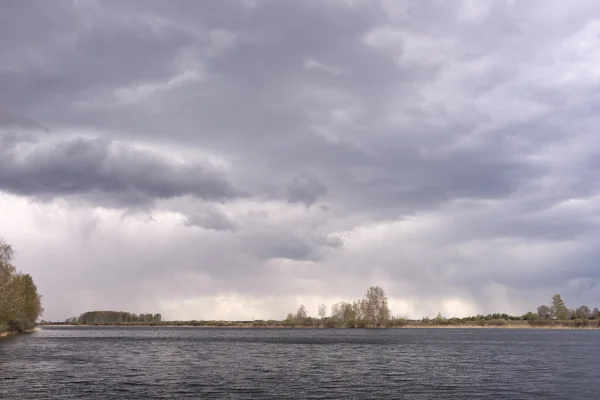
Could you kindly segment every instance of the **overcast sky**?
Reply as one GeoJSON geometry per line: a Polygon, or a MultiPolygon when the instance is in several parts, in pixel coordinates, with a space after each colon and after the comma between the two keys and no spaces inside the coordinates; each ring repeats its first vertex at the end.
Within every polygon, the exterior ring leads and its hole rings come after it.
{"type": "Polygon", "coordinates": [[[33,275],[43,296],[45,319],[58,320],[89,310],[110,309],[163,314],[166,319],[229,319],[282,318],[303,302],[314,316],[319,304],[359,298],[372,283],[381,285],[389,296],[394,315],[433,316],[439,311],[447,316],[494,312],[524,313],[561,292],[568,306],[600,306],[600,191],[600,18],[600,5],[590,1],[440,1],[345,0],[313,1],[255,0],[175,1],[5,0],[0,15],[0,209],[0,235],[18,249],[17,268],[33,275]]]}

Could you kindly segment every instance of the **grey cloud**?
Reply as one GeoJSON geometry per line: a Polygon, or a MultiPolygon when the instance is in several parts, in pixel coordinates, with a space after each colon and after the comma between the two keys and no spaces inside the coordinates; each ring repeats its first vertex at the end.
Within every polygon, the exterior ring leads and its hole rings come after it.
{"type": "Polygon", "coordinates": [[[2,152],[0,163],[0,189],[18,194],[37,197],[80,196],[93,199],[102,203],[129,205],[152,203],[155,199],[189,195],[199,198],[221,201],[242,195],[230,185],[224,174],[218,167],[208,164],[190,163],[179,165],[163,157],[147,152],[130,148],[120,148],[108,140],[76,138],[78,139],[60,141],[53,144],[41,143],[25,154],[20,154],[17,147],[2,152]]]}
{"type": "Polygon", "coordinates": [[[282,234],[267,236],[267,241],[263,251],[265,252],[259,255],[268,259],[273,258],[281,258],[299,261],[318,261],[323,260],[326,250],[337,249],[342,245],[338,241],[314,235],[302,235],[291,233],[282,234]]]}
{"type": "Polygon", "coordinates": [[[229,231],[236,232],[239,228],[238,224],[231,220],[224,214],[214,210],[207,210],[201,213],[192,214],[187,216],[185,222],[185,226],[194,226],[217,231],[229,231]]]}
{"type": "Polygon", "coordinates": [[[308,174],[300,174],[292,179],[292,181],[284,189],[283,195],[286,200],[292,203],[303,203],[308,207],[314,203],[319,199],[324,197],[327,192],[327,188],[319,182],[317,178],[308,174]]]}

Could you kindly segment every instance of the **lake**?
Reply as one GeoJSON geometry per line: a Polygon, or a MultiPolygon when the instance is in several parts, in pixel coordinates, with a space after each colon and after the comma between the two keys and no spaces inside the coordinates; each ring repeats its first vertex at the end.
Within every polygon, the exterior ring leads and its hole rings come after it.
{"type": "Polygon", "coordinates": [[[0,339],[0,399],[153,399],[176,398],[265,399],[600,399],[600,331],[583,330],[437,329],[382,329],[378,330],[157,328],[81,327],[77,328],[47,328],[32,334],[0,339]]]}

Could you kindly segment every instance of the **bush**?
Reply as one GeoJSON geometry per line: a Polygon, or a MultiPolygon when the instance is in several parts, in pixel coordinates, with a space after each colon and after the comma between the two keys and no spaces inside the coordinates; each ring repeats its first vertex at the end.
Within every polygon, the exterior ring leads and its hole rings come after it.
{"type": "Polygon", "coordinates": [[[588,327],[589,325],[589,320],[585,319],[577,319],[573,321],[572,326],[577,328],[582,327],[588,327]]]}
{"type": "Polygon", "coordinates": [[[536,326],[541,327],[550,326],[554,325],[553,321],[551,320],[537,319],[539,320],[529,320],[528,323],[532,326],[536,326]]]}
{"type": "Polygon", "coordinates": [[[404,318],[393,318],[388,322],[388,326],[391,327],[403,327],[407,325],[408,323],[408,321],[404,318]]]}

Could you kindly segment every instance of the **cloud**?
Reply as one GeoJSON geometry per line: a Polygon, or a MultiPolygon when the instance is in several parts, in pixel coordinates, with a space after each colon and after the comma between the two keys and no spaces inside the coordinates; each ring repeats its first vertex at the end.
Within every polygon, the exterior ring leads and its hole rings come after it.
{"type": "Polygon", "coordinates": [[[189,215],[186,217],[185,224],[187,226],[193,226],[220,231],[235,231],[238,229],[238,225],[232,221],[225,215],[217,210],[209,209],[201,213],[189,215]]]}
{"type": "Polygon", "coordinates": [[[598,23],[592,18],[600,8],[591,2],[501,1],[487,4],[471,1],[232,1],[209,5],[194,0],[105,2],[64,0],[50,6],[11,2],[3,8],[0,49],[9,56],[0,61],[0,235],[13,242],[21,255],[18,266],[34,275],[43,293],[48,318],[63,318],[90,308],[115,308],[192,318],[201,316],[243,318],[245,303],[253,316],[280,318],[300,303],[334,302],[360,297],[369,284],[382,284],[392,298],[396,313],[413,315],[504,311],[523,313],[560,291],[570,304],[587,302],[597,306],[596,286],[598,179],[598,23]],[[63,280],[79,288],[66,298],[63,280]]]}
{"type": "Polygon", "coordinates": [[[112,204],[116,206],[132,206],[149,203],[157,199],[191,195],[201,199],[222,200],[240,195],[230,184],[218,167],[207,163],[201,164],[196,162],[172,161],[166,157],[101,139],[74,138],[50,143],[37,143],[32,146],[16,146],[2,153],[0,173],[0,189],[23,195],[43,198],[66,197],[82,197],[100,204],[112,204]]]}

